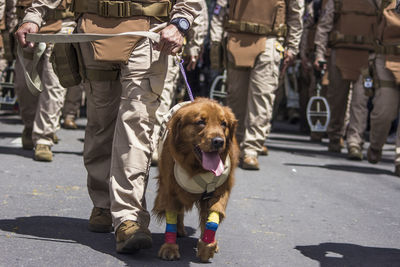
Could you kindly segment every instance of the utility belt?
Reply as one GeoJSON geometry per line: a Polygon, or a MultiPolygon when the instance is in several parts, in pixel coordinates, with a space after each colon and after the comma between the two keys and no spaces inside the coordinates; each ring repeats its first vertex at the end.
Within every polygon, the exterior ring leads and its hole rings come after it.
{"type": "Polygon", "coordinates": [[[393,55],[400,55],[400,45],[375,45],[374,49],[376,54],[393,55]]]}
{"type": "Polygon", "coordinates": [[[230,20],[226,19],[224,22],[224,29],[228,31],[242,33],[247,33],[267,36],[271,35],[279,37],[285,37],[287,33],[287,29],[286,25],[278,26],[280,27],[271,26],[264,24],[242,21],[230,20]]]}
{"type": "MultiPolygon", "coordinates": [[[[56,20],[60,20],[62,19],[74,17],[74,13],[66,9],[51,9],[53,10],[48,10],[48,12],[46,14],[46,19],[47,21],[56,20]]],[[[17,6],[16,9],[16,14],[18,19],[21,20],[25,15],[25,10],[29,7],[21,6],[17,6]]]]}
{"type": "Polygon", "coordinates": [[[72,11],[79,13],[91,13],[96,14],[100,16],[106,17],[123,18],[135,16],[144,16],[155,17],[166,20],[169,16],[172,8],[172,2],[168,1],[162,2],[151,2],[131,1],[117,1],[95,0],[73,0],[72,11]]]}
{"type": "Polygon", "coordinates": [[[395,88],[397,85],[395,81],[387,80],[382,80],[378,77],[376,68],[375,59],[376,58],[371,58],[368,63],[368,67],[361,70],[361,74],[363,79],[363,86],[365,91],[365,95],[369,97],[373,97],[375,93],[375,90],[380,88],[383,87],[395,88]]]}
{"type": "Polygon", "coordinates": [[[340,45],[363,45],[366,47],[364,48],[359,47],[362,49],[373,50],[373,44],[374,40],[372,37],[361,35],[348,35],[340,33],[336,31],[334,32],[330,33],[328,43],[330,47],[334,47],[340,45]]]}

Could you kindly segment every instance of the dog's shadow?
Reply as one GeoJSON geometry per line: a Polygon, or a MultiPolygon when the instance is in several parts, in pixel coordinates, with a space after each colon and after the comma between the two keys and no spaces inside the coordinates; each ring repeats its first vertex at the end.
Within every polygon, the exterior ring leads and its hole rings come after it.
{"type": "Polygon", "coordinates": [[[50,243],[54,242],[63,243],[77,243],[91,248],[102,253],[110,255],[122,261],[128,266],[138,266],[142,265],[151,266],[189,266],[191,262],[200,262],[196,257],[194,249],[197,245],[197,238],[189,236],[195,234],[195,229],[188,227],[184,228],[188,234],[188,237],[179,238],[177,241],[180,247],[181,260],[172,262],[160,260],[157,256],[158,250],[164,242],[164,233],[152,233],[153,243],[152,249],[141,250],[133,255],[129,254],[118,254],[115,250],[115,238],[113,233],[92,233],[87,230],[88,221],[80,218],[74,218],[50,216],[33,216],[31,217],[19,217],[15,219],[6,219],[0,220],[0,231],[13,233],[11,238],[32,239],[50,243]]]}

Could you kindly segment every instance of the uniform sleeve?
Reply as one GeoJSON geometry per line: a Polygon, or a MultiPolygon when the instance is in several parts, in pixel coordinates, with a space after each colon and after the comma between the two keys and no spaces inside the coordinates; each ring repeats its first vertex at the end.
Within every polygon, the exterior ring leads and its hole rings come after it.
{"type": "Polygon", "coordinates": [[[326,5],[322,12],[321,16],[318,23],[316,32],[315,36],[316,54],[316,59],[320,60],[321,59],[325,59],[326,50],[328,43],[328,37],[330,32],[332,31],[334,22],[334,0],[329,0],[326,5]]]}
{"type": "Polygon", "coordinates": [[[210,31],[210,38],[212,42],[221,42],[222,40],[224,31],[223,26],[223,22],[225,15],[227,12],[227,0],[217,0],[212,15],[210,31]]]}
{"type": "Polygon", "coordinates": [[[313,2],[310,2],[306,7],[305,13],[304,15],[303,30],[300,45],[300,56],[303,58],[307,57],[307,49],[309,45],[308,42],[309,40],[308,35],[310,34],[310,30],[314,25],[314,17],[313,2]]]}
{"type": "Polygon", "coordinates": [[[304,0],[289,0],[288,3],[287,22],[288,32],[286,40],[286,45],[288,50],[292,52],[293,54],[297,54],[299,50],[299,46],[302,33],[303,29],[303,24],[304,4],[304,0]]]}
{"type": "Polygon", "coordinates": [[[3,19],[5,15],[5,0],[0,0],[0,19],[3,19]]]}
{"type": "Polygon", "coordinates": [[[201,0],[177,0],[171,12],[171,20],[175,18],[184,18],[188,20],[190,24],[191,25],[192,25],[194,20],[202,11],[202,9],[201,0]]]}
{"type": "Polygon", "coordinates": [[[208,31],[208,13],[207,6],[205,0],[201,0],[202,10],[202,11],[199,15],[194,21],[193,25],[187,36],[188,43],[185,47],[185,51],[187,55],[194,56],[198,56],[203,45],[206,36],[208,31]]]}
{"type": "Polygon", "coordinates": [[[33,0],[32,5],[31,7],[27,8],[25,16],[23,20],[23,23],[28,22],[32,22],[36,24],[40,27],[43,24],[44,20],[43,19],[46,15],[47,10],[50,9],[54,9],[60,5],[62,1],[63,0],[33,0]]]}

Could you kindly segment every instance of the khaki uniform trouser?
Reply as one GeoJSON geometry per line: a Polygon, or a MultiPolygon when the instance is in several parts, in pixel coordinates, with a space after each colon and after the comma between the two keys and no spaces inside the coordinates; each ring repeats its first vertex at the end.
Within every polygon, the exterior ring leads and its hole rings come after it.
{"type": "Polygon", "coordinates": [[[159,105],[159,98],[163,89],[167,66],[167,55],[161,55],[152,48],[148,39],[142,39],[130,56],[128,64],[117,64],[95,61],[92,46],[88,43],[81,43],[80,46],[85,67],[89,69],[110,70],[120,69],[120,79],[115,81],[85,81],[84,85],[87,96],[87,122],[84,147],[84,161],[88,174],[87,184],[90,197],[95,207],[110,208],[116,230],[123,221],[133,220],[146,227],[149,225],[150,217],[149,213],[146,209],[145,192],[147,184],[152,150],[152,136],[155,120],[155,113],[159,105]]]}
{"type": "Polygon", "coordinates": [[[265,51],[258,56],[253,68],[239,68],[233,66],[232,56],[228,54],[228,75],[227,84],[228,92],[227,101],[228,105],[233,111],[238,121],[238,125],[237,136],[240,143],[242,154],[257,156],[261,151],[270,128],[270,122],[272,118],[273,105],[275,96],[274,93],[278,86],[279,72],[279,66],[281,58],[280,52],[276,50],[275,42],[277,42],[276,38],[267,38],[265,51]]]}
{"type": "MultiPolygon", "coordinates": [[[[370,147],[377,150],[382,149],[386,141],[392,122],[398,115],[400,103],[400,95],[399,86],[394,87],[381,87],[376,89],[373,100],[373,109],[370,115],[371,128],[370,131],[370,147]]],[[[377,75],[379,80],[392,81],[396,81],[391,71],[385,68],[385,55],[376,55],[375,64],[377,75]]],[[[396,149],[395,164],[400,164],[400,142],[399,129],[398,127],[396,142],[396,149]]]]}
{"type": "Polygon", "coordinates": [[[329,83],[326,97],[330,107],[331,115],[329,124],[327,130],[328,138],[331,140],[337,140],[344,136],[346,128],[346,111],[348,108],[348,106],[350,87],[352,81],[343,79],[340,70],[336,66],[336,51],[332,50],[331,56],[329,62],[328,70],[329,74],[329,83]]]}
{"type": "Polygon", "coordinates": [[[367,104],[368,104],[369,97],[365,94],[365,90],[363,86],[363,78],[360,74],[360,77],[354,85],[352,94],[350,110],[350,117],[346,135],[347,148],[353,147],[357,147],[362,148],[364,141],[363,136],[367,126],[368,112],[367,104]]]}
{"type": "Polygon", "coordinates": [[[83,85],[77,85],[79,86],[75,86],[68,88],[66,93],[65,100],[62,112],[64,118],[68,115],[73,115],[71,116],[76,117],[81,104],[83,85]]]}
{"type": "Polygon", "coordinates": [[[154,126],[153,141],[154,148],[152,153],[156,153],[158,159],[158,143],[160,131],[160,126],[163,121],[163,117],[170,109],[173,102],[177,85],[177,82],[179,78],[179,65],[175,61],[174,56],[168,56],[168,69],[165,80],[164,88],[160,97],[160,105],[155,114],[156,118],[156,122],[154,126]]]}
{"type": "MultiPolygon", "coordinates": [[[[55,133],[59,128],[59,119],[61,115],[61,111],[64,101],[66,90],[59,82],[58,78],[54,72],[49,59],[52,52],[52,45],[48,45],[38,64],[38,72],[42,83],[43,91],[39,96],[33,96],[29,91],[26,85],[22,67],[18,59],[16,62],[15,71],[15,89],[18,97],[20,113],[25,127],[28,128],[33,128],[32,138],[35,145],[38,144],[53,145],[53,138],[55,133]]],[[[25,59],[28,65],[29,67],[29,60],[25,59]]]]}

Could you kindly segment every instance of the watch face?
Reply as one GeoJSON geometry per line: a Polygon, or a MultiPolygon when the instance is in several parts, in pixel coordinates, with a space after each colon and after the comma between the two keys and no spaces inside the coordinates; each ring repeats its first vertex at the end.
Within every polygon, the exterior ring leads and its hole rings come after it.
{"type": "Polygon", "coordinates": [[[179,25],[184,31],[185,29],[185,31],[189,29],[189,24],[187,20],[186,19],[182,19],[179,21],[179,25]]]}

